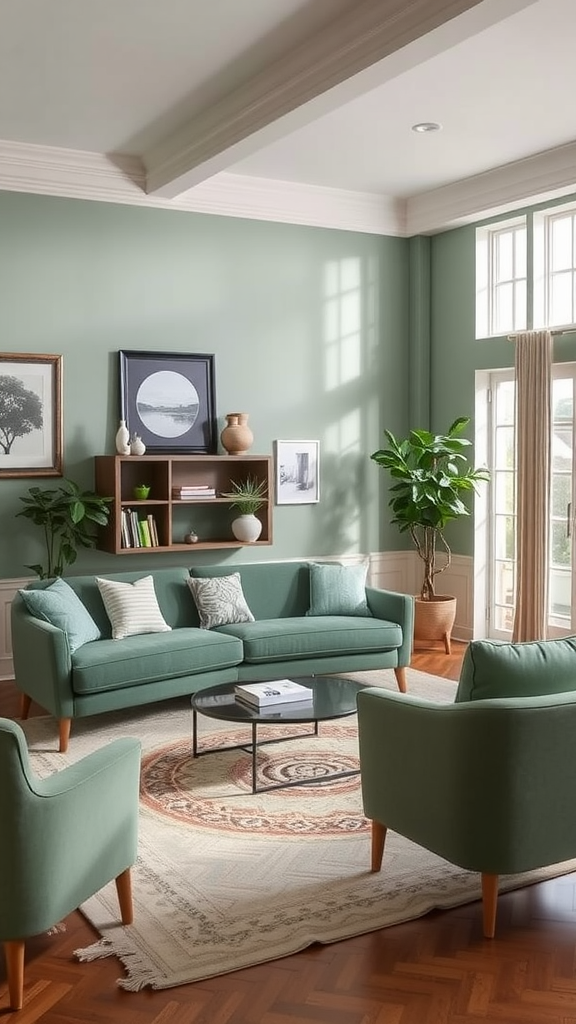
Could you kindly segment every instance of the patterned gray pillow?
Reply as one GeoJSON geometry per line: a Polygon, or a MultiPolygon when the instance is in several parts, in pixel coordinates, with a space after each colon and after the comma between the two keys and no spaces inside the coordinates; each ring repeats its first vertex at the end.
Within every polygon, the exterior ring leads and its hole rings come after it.
{"type": "Polygon", "coordinates": [[[254,621],[254,617],[247,604],[242,589],[240,573],[234,573],[228,576],[201,578],[188,578],[187,583],[193,596],[198,611],[201,628],[208,629],[232,623],[254,621]]]}

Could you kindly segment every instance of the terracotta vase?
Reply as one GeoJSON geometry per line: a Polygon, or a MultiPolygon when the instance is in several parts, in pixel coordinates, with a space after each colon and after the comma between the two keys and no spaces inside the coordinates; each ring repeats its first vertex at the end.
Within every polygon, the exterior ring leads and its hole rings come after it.
{"type": "Polygon", "coordinates": [[[228,454],[238,456],[246,454],[250,448],[253,442],[253,434],[248,424],[248,413],[230,413],[225,415],[227,424],[224,428],[221,434],[221,441],[222,445],[228,454]]]}

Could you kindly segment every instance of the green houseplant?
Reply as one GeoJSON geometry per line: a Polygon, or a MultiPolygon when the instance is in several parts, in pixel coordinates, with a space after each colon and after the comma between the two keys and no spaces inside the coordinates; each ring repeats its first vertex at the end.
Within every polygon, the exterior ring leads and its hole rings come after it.
{"type": "Polygon", "coordinates": [[[267,501],[267,484],[265,480],[258,481],[255,477],[248,476],[244,481],[231,481],[232,492],[224,492],[222,496],[231,499],[230,508],[238,510],[239,515],[231,524],[232,531],[236,539],[246,542],[251,543],[257,540],[262,530],[262,524],[255,514],[267,501]]]}
{"type": "MultiPolygon", "coordinates": [[[[475,490],[478,483],[489,479],[488,469],[470,467],[467,455],[471,442],[460,435],[470,421],[470,417],[460,417],[452,423],[445,435],[435,435],[425,430],[412,430],[406,439],[398,440],[391,431],[384,431],[389,446],[373,453],[370,457],[382,468],[388,471],[392,479],[389,504],[392,511],[391,523],[398,526],[400,532],[409,532],[417,552],[423,563],[423,577],[420,595],[420,602],[440,601],[435,592],[435,577],[447,569],[451,563],[451,550],[444,536],[444,530],[448,523],[470,514],[470,510],[462,499],[465,494],[475,490]],[[437,561],[439,546],[443,549],[443,558],[441,566],[437,561]]],[[[449,651],[449,630],[446,647],[449,651]]],[[[453,610],[455,616],[455,598],[453,610]]]]}
{"type": "Polygon", "coordinates": [[[55,489],[30,488],[27,496],[19,498],[25,505],[16,515],[24,517],[43,529],[46,554],[46,564],[27,565],[41,580],[63,575],[65,567],[75,563],[79,547],[94,547],[96,542],[95,527],[107,525],[112,498],[100,496],[90,490],[82,491],[74,481],[64,479],[61,486],[55,489]]]}

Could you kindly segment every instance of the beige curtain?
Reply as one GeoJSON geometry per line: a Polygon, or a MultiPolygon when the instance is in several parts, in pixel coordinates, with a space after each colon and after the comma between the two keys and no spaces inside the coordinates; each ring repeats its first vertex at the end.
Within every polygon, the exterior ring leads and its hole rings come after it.
{"type": "Polygon", "coordinates": [[[515,338],[517,487],[516,494],[517,524],[517,557],[516,606],[513,633],[513,642],[545,639],[547,634],[549,503],[550,487],[551,416],[552,340],[549,331],[522,332],[515,338]]]}

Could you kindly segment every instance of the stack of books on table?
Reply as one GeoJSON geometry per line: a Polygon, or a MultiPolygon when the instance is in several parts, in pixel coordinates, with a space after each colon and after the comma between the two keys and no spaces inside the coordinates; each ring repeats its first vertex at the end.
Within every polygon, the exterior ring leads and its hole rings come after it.
{"type": "Polygon", "coordinates": [[[174,486],[172,489],[172,498],[179,500],[194,500],[209,499],[217,497],[215,488],[207,484],[203,485],[186,485],[174,486]]]}
{"type": "Polygon", "coordinates": [[[312,702],[313,696],[313,690],[289,679],[283,679],[270,682],[235,684],[235,697],[257,708],[262,708],[278,704],[298,702],[312,702]]]}

